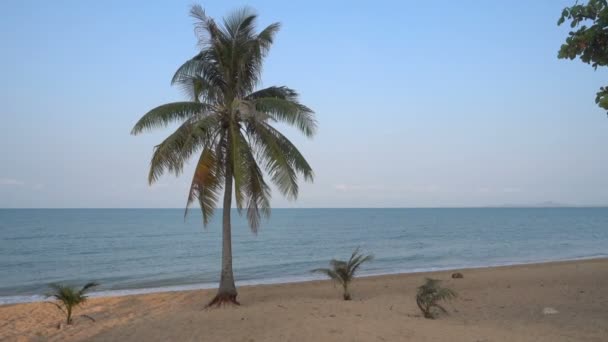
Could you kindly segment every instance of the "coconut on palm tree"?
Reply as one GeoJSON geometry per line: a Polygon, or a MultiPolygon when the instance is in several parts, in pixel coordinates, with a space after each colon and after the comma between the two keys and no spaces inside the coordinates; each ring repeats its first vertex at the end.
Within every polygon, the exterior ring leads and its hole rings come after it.
{"type": "Polygon", "coordinates": [[[232,265],[231,220],[230,212],[233,193],[239,214],[245,209],[251,231],[256,232],[262,216],[269,217],[271,191],[264,177],[263,170],[281,193],[293,200],[298,196],[298,177],[312,182],[314,172],[300,152],[273,124],[282,123],[294,126],[307,137],[312,137],[317,129],[313,111],[299,102],[297,92],[285,86],[274,86],[258,90],[263,61],[268,52],[280,25],[275,22],[257,33],[255,24],[257,15],[247,8],[233,12],[219,24],[207,15],[200,6],[194,5],[190,12],[196,22],[195,30],[200,48],[200,52],[180,66],[173,77],[172,84],[180,86],[189,97],[186,101],[164,104],[149,111],[133,126],[132,135],[176,122],[182,124],[154,149],[148,179],[150,185],[166,172],[180,175],[186,162],[194,155],[198,155],[185,210],[196,200],[202,209],[203,223],[207,226],[223,193],[222,252],[221,273],[218,293],[207,306],[214,306],[229,303],[238,304],[232,265]]]}
{"type": "Polygon", "coordinates": [[[55,284],[48,285],[53,291],[46,296],[51,297],[59,301],[59,303],[51,302],[66,315],[66,324],[72,324],[72,314],[74,308],[84,303],[87,299],[86,293],[93,287],[98,286],[98,284],[94,282],[90,282],[85,285],[79,290],[73,287],[67,285],[55,284]]]}
{"type": "Polygon", "coordinates": [[[347,261],[332,259],[330,263],[331,268],[320,268],[312,270],[311,272],[322,273],[326,275],[337,283],[343,287],[343,300],[351,300],[351,295],[349,289],[349,284],[354,278],[357,271],[363,263],[373,260],[373,255],[364,255],[359,252],[359,247],[352,254],[349,260],[347,261]]]}

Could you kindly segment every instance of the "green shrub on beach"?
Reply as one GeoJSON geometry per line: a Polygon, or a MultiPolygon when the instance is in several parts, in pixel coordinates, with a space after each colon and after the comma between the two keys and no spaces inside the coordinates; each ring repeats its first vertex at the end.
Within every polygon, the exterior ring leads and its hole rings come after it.
{"type": "Polygon", "coordinates": [[[325,274],[343,287],[343,300],[350,300],[351,296],[348,288],[349,284],[354,278],[355,274],[361,265],[365,262],[373,260],[373,255],[364,255],[359,252],[359,247],[352,254],[349,260],[345,261],[333,259],[330,262],[331,268],[320,268],[312,270],[312,272],[321,273],[325,274]]]}
{"type": "Polygon", "coordinates": [[[457,293],[448,288],[441,287],[440,284],[441,281],[436,279],[426,278],[426,282],[422,286],[418,287],[416,298],[416,303],[426,318],[432,319],[436,318],[437,309],[446,313],[448,311],[436,302],[447,301],[457,297],[457,293]]]}
{"type": "Polygon", "coordinates": [[[94,282],[90,282],[85,285],[79,290],[73,287],[67,285],[55,284],[48,285],[53,291],[46,296],[51,297],[59,301],[59,303],[51,302],[53,304],[66,315],[66,324],[72,324],[72,313],[74,308],[84,303],[87,299],[86,292],[93,287],[98,286],[98,284],[94,282]]]}

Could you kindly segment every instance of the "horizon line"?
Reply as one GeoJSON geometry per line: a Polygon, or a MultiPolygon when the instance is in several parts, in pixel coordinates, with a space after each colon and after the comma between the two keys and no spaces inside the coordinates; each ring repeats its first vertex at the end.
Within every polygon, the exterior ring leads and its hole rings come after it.
{"type": "MultiPolygon", "coordinates": [[[[561,205],[494,205],[472,206],[431,206],[377,207],[272,207],[269,209],[485,209],[521,209],[528,208],[532,209],[553,208],[608,208],[608,205],[561,205]]],[[[0,207],[0,210],[73,210],[77,209],[84,210],[155,210],[186,210],[182,207],[0,207]]],[[[231,209],[239,209],[235,207],[231,207],[231,209]]],[[[216,210],[221,210],[221,208],[217,208],[216,210]]]]}

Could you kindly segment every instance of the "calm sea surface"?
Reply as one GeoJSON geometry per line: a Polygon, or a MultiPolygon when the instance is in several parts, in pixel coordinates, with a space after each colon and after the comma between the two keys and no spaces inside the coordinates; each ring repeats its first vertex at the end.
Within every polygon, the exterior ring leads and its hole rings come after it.
{"type": "MultiPolygon", "coordinates": [[[[346,258],[355,247],[359,246],[376,256],[375,261],[364,266],[361,274],[376,274],[497,265],[608,256],[608,208],[534,208],[526,209],[504,208],[473,208],[469,209],[273,209],[271,220],[264,222],[257,236],[250,232],[244,219],[233,212],[233,244],[235,276],[240,284],[285,282],[317,278],[308,272],[315,267],[324,267],[330,258],[346,258]]],[[[200,214],[193,210],[185,222],[182,209],[2,209],[0,213],[0,304],[41,299],[49,283],[62,282],[78,284],[94,280],[101,283],[97,295],[135,293],[179,289],[214,287],[219,278],[221,229],[219,212],[207,230],[203,230],[200,214]]]]}

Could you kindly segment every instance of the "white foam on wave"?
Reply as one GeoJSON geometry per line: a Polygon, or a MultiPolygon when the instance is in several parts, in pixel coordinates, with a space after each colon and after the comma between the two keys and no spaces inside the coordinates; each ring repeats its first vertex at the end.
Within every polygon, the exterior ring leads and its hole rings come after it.
{"type": "Polygon", "coordinates": [[[361,273],[360,277],[370,277],[386,275],[405,274],[425,273],[467,269],[479,269],[488,268],[509,266],[528,265],[548,263],[556,262],[575,261],[599,259],[608,258],[608,254],[596,254],[598,255],[567,258],[557,259],[542,259],[523,261],[514,261],[497,262],[485,264],[477,264],[473,263],[441,267],[442,266],[433,267],[398,269],[386,272],[385,271],[377,272],[365,272],[361,273]]]}
{"type": "MultiPolygon", "coordinates": [[[[435,272],[462,269],[474,269],[506,266],[527,265],[541,263],[584,260],[607,258],[608,254],[598,254],[598,255],[559,259],[547,259],[526,261],[508,262],[509,261],[486,264],[467,264],[442,267],[407,268],[376,272],[370,271],[361,273],[360,277],[369,277],[385,275],[404,274],[435,272]]],[[[198,284],[178,285],[131,289],[109,290],[90,292],[89,298],[124,296],[155,293],[187,291],[216,288],[218,283],[202,283],[198,284]]],[[[301,276],[282,277],[263,279],[257,279],[237,281],[237,286],[265,285],[278,284],[286,284],[327,279],[321,276],[311,275],[301,276]]],[[[16,304],[21,303],[50,301],[46,296],[37,294],[35,295],[5,296],[0,296],[0,305],[16,304]]]]}
{"type": "Polygon", "coordinates": [[[0,305],[15,304],[19,303],[38,302],[47,301],[46,296],[40,295],[22,295],[18,296],[6,296],[0,297],[0,305]]]}

